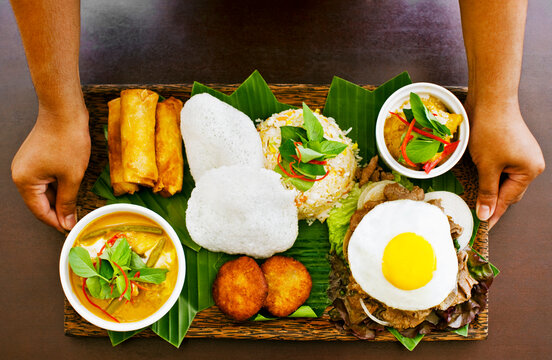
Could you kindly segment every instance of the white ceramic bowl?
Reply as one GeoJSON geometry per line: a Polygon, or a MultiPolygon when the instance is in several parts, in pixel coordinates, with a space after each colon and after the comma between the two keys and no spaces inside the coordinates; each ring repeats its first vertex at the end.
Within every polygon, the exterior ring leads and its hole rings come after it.
{"type": "Polygon", "coordinates": [[[141,329],[150,325],[158,320],[166,314],[172,307],[178,299],[184,284],[186,264],[184,252],[179,239],[176,233],[170,225],[158,214],[144,207],[130,204],[114,204],[101,207],[89,213],[78,222],[68,235],[63,246],[60,258],[60,276],[62,287],[66,297],[74,309],[84,318],[91,323],[101,328],[114,331],[131,331],[141,329]],[[68,255],[77,237],[86,225],[102,216],[118,212],[129,212],[138,214],[148,218],[155,222],[163,229],[175,246],[178,260],[178,272],[177,279],[174,290],[168,299],[161,308],[147,318],[136,322],[118,323],[105,320],[97,316],[83,306],[73,291],[69,274],[69,268],[68,255]]]}
{"type": "Polygon", "coordinates": [[[443,174],[451,169],[461,158],[467,148],[469,137],[469,125],[467,113],[458,98],[448,90],[438,85],[430,83],[414,83],[403,87],[398,90],[389,97],[383,105],[378,115],[376,125],[376,139],[378,151],[381,159],[392,169],[407,177],[422,179],[432,178],[443,174]],[[384,138],[384,123],[388,116],[390,111],[395,112],[400,108],[402,104],[409,100],[411,91],[422,97],[432,95],[442,101],[449,112],[463,115],[463,120],[459,126],[458,133],[459,145],[447,161],[431,170],[429,174],[422,170],[418,171],[407,168],[394,159],[387,148],[384,138]]]}

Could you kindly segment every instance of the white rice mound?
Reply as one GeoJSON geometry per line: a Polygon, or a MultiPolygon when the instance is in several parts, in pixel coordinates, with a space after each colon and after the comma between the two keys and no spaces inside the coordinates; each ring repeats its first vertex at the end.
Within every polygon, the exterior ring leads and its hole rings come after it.
{"type": "Polygon", "coordinates": [[[263,158],[261,144],[253,122],[247,115],[207,93],[192,96],[185,104],[181,112],[181,131],[185,147],[187,158],[193,178],[197,182],[206,171],[222,166],[237,165],[243,165],[255,168],[263,168],[263,158]]]}
{"type": "Polygon", "coordinates": [[[290,248],[294,243],[298,234],[298,222],[297,209],[294,203],[294,193],[284,188],[281,184],[279,174],[262,168],[256,169],[239,165],[225,166],[207,171],[197,182],[189,200],[186,215],[186,224],[193,241],[211,251],[232,254],[244,254],[257,258],[266,258],[290,248]]]}
{"type": "MultiPolygon", "coordinates": [[[[314,114],[324,129],[324,139],[336,141],[349,145],[344,151],[335,158],[327,160],[326,171],[331,172],[323,180],[314,182],[313,186],[306,192],[301,192],[283,178],[282,182],[287,188],[294,191],[296,204],[299,212],[299,219],[306,219],[311,222],[317,219],[322,222],[329,216],[329,211],[340,198],[351,190],[354,184],[354,179],[358,158],[358,147],[339,127],[333,118],[324,117],[315,110],[314,114]]],[[[287,126],[303,127],[304,123],[302,109],[290,109],[273,115],[265,121],[261,121],[257,126],[261,141],[265,168],[274,170],[278,163],[279,147],[281,143],[280,126],[287,126]]]]}

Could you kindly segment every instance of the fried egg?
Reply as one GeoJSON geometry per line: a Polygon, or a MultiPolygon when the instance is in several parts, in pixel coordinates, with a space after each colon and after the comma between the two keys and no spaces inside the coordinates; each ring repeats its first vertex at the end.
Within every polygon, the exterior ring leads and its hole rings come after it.
{"type": "Polygon", "coordinates": [[[351,237],[348,247],[348,258],[351,272],[355,280],[367,294],[390,307],[403,310],[414,311],[428,309],[439,305],[450,293],[456,285],[458,268],[456,253],[450,233],[450,229],[447,217],[438,207],[421,201],[399,200],[382,203],[365,215],[351,237]]]}

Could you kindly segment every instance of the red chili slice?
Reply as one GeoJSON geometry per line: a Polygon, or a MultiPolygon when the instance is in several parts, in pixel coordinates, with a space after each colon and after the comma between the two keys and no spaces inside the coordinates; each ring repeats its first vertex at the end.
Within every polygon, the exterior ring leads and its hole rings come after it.
{"type": "Polygon", "coordinates": [[[408,157],[406,151],[406,146],[410,139],[412,138],[411,133],[413,128],[416,121],[414,118],[409,125],[407,132],[403,141],[401,145],[401,152],[404,159],[407,164],[413,167],[416,167],[416,164],[411,161],[408,157]]]}
{"type": "Polygon", "coordinates": [[[459,141],[457,141],[453,143],[445,146],[442,153],[441,154],[438,158],[432,161],[428,161],[424,166],[423,168],[425,172],[429,174],[429,172],[437,166],[439,162],[440,162],[449,155],[455,151],[459,143],[459,141]]]}
{"type": "Polygon", "coordinates": [[[85,287],[87,278],[84,278],[82,288],[82,290],[86,299],[87,299],[89,303],[100,310],[107,316],[116,322],[119,323],[119,320],[118,320],[106,311],[96,304],[89,298],[85,287]]]}

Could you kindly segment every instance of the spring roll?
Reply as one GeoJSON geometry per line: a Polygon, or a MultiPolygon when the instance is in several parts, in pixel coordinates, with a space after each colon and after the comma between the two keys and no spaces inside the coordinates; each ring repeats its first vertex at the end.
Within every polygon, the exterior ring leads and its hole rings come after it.
{"type": "Polygon", "coordinates": [[[123,179],[123,168],[121,156],[121,130],[120,123],[121,103],[121,99],[117,98],[108,102],[109,113],[108,114],[108,152],[110,171],[111,184],[113,189],[114,195],[118,196],[127,193],[132,194],[139,189],[138,185],[126,182],[123,179]]]}
{"type": "Polygon", "coordinates": [[[165,197],[171,196],[181,191],[183,179],[183,168],[182,139],[180,129],[180,114],[183,104],[180,100],[172,97],[162,102],[157,104],[156,117],[156,160],[159,173],[159,177],[154,187],[153,191],[158,192],[165,197]]]}
{"type": "Polygon", "coordinates": [[[129,89],[121,92],[121,138],[123,173],[123,180],[129,182],[152,187],[157,180],[158,176],[158,172],[155,155],[155,115],[158,98],[158,94],[146,89],[129,89]]]}

